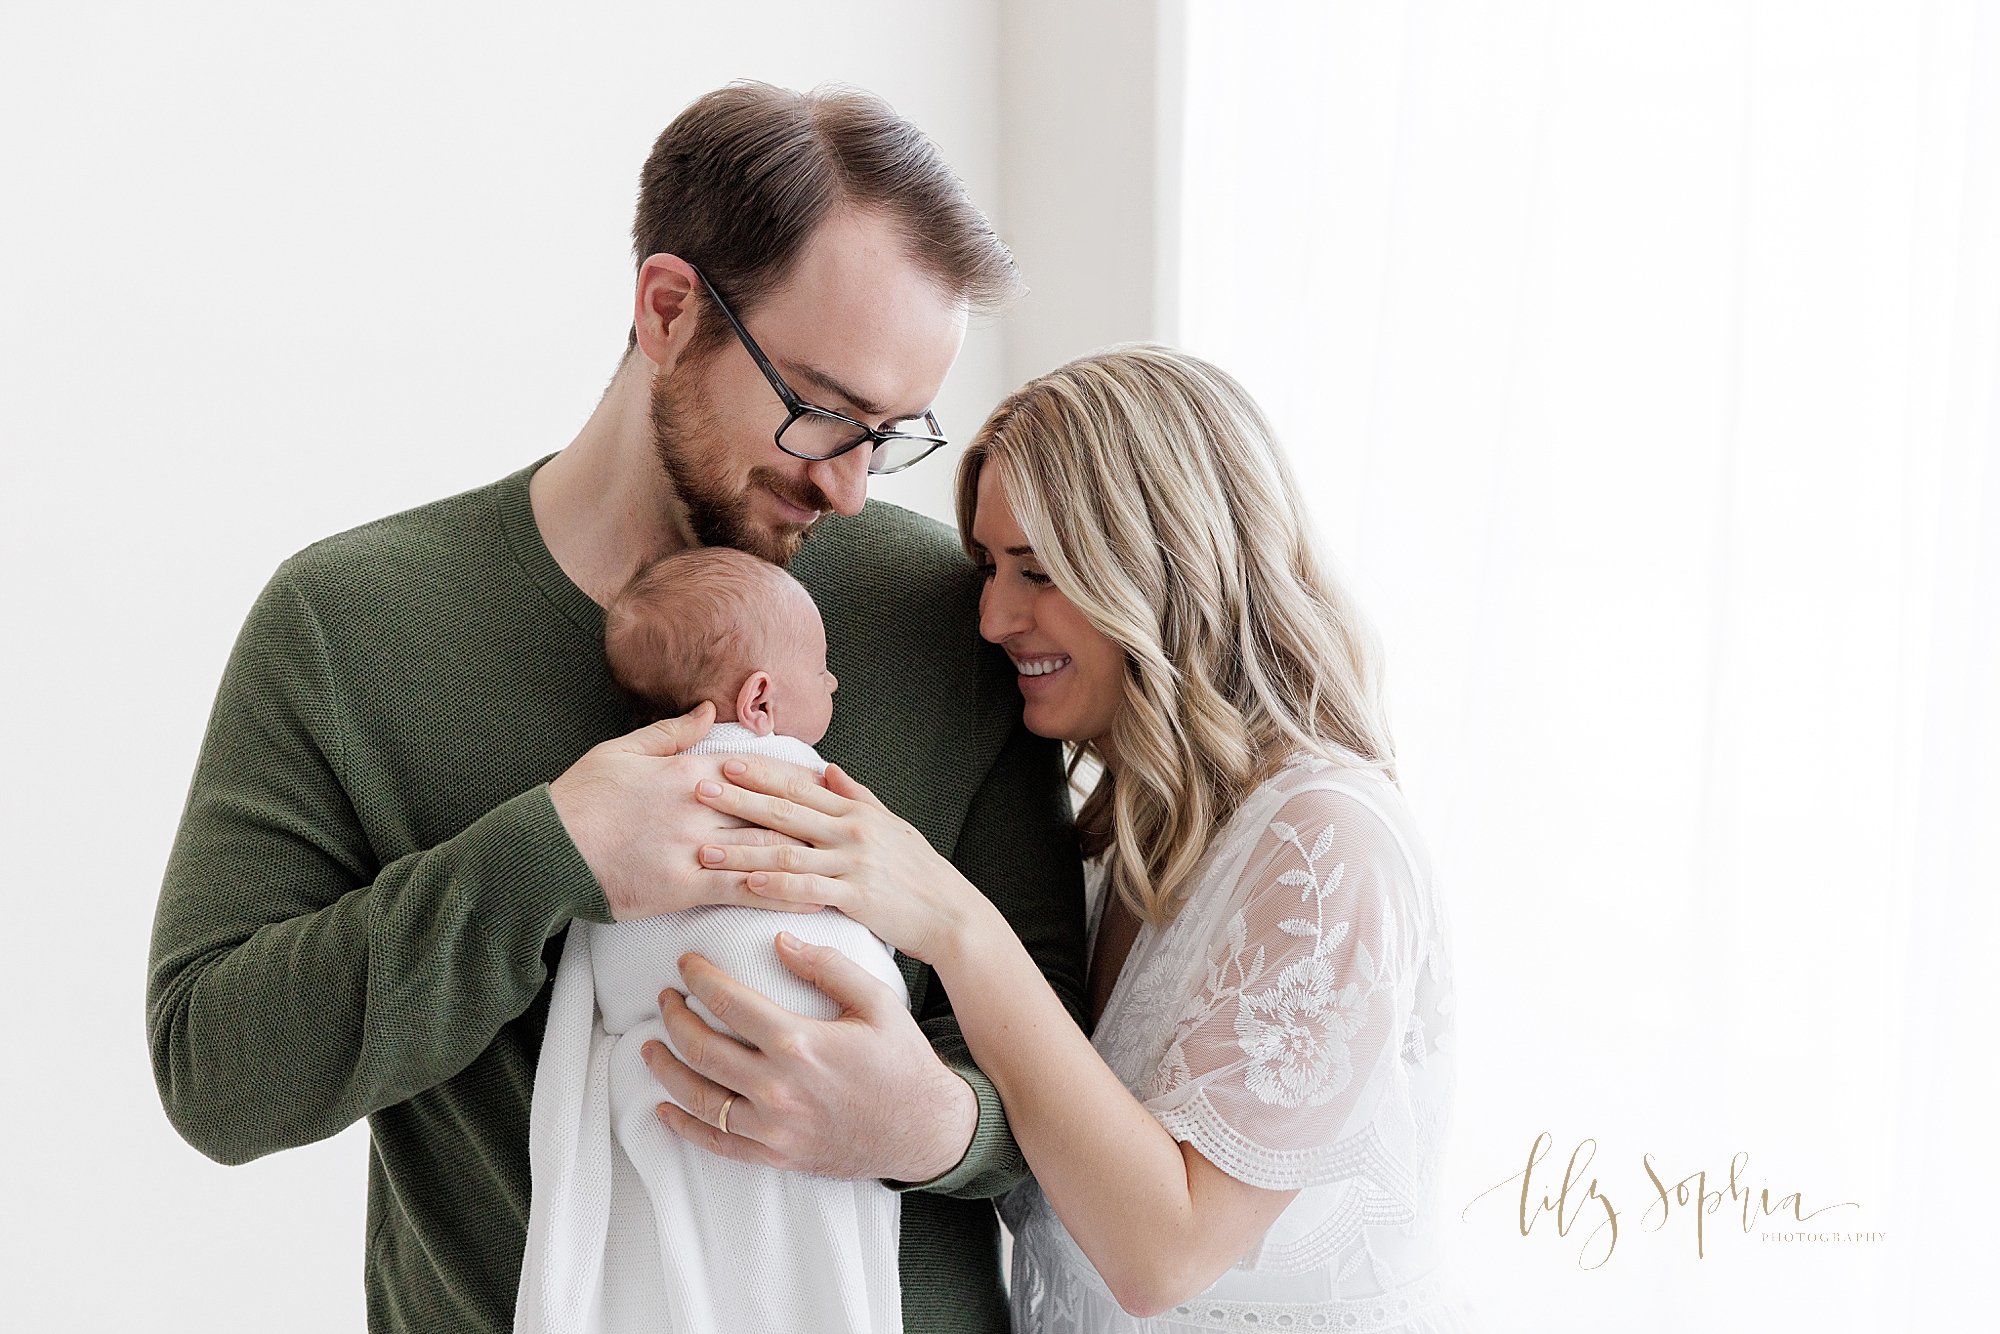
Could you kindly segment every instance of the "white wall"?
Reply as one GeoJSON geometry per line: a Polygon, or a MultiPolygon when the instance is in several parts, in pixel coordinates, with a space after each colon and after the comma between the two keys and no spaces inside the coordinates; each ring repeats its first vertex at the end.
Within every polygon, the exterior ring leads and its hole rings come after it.
{"type": "Polygon", "coordinates": [[[1009,314],[1004,366],[1009,387],[1108,343],[1170,336],[1171,312],[1159,288],[1173,289],[1171,266],[1163,261],[1162,201],[1171,200],[1170,149],[1157,135],[1157,104],[1174,90],[1161,88],[1159,73],[1180,31],[1175,5],[1142,0],[1101,0],[1084,6],[1059,0],[1011,0],[1003,8],[1001,229],[1024,269],[1031,291],[1009,314]]]}
{"type": "MultiPolygon", "coordinates": [[[[754,5],[356,5],[12,3],[0,9],[0,445],[4,445],[8,638],[4,797],[15,956],[0,985],[12,1030],[0,1116],[10,1148],[0,1169],[0,1323],[12,1328],[195,1330],[361,1328],[365,1129],[240,1168],[214,1166],[175,1137],[155,1098],[143,1032],[143,973],[158,884],[224,658],[253,596],[280,558],[321,535],[495,478],[568,443],[623,351],[631,284],[627,232],[638,169],[656,132],[695,94],[738,76],[797,86],[842,79],[878,90],[934,136],[984,206],[1000,204],[999,4],[761,2],[754,5]]],[[[967,436],[1003,389],[1001,334],[975,328],[939,407],[948,429],[967,436]]],[[[950,456],[876,491],[943,515],[950,456]]]]}

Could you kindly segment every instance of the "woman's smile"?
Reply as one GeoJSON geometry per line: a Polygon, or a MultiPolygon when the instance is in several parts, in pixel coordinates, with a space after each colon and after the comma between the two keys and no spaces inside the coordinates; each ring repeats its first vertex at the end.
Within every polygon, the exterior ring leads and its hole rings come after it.
{"type": "Polygon", "coordinates": [[[1017,672],[1022,681],[1039,681],[1061,672],[1071,664],[1072,659],[1065,655],[1054,655],[1029,658],[1014,656],[1017,672]]]}
{"type": "Polygon", "coordinates": [[[1104,634],[1052,583],[1007,500],[998,469],[987,469],[977,481],[978,502],[972,525],[973,543],[982,554],[981,635],[1008,653],[1024,703],[1024,723],[1035,734],[1078,742],[1097,741],[1108,734],[1121,701],[1125,662],[1124,651],[1104,634]]]}

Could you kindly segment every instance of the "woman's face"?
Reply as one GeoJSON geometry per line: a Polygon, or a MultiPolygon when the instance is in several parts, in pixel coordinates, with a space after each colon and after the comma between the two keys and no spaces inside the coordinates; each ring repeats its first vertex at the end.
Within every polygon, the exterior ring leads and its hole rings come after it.
{"type": "Polygon", "coordinates": [[[1105,742],[1122,699],[1126,668],[1124,650],[1095,628],[1047,577],[1016,520],[997,469],[988,466],[979,478],[971,536],[981,563],[980,629],[983,637],[1001,646],[1014,662],[1024,702],[1024,723],[1036,735],[1078,742],[1105,742]]]}

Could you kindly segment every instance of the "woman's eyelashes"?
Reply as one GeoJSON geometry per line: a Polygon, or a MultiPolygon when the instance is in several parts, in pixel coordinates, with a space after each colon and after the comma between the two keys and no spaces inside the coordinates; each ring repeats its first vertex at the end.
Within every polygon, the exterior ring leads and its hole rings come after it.
{"type": "MultiPolygon", "coordinates": [[[[1044,573],[1022,567],[1017,573],[1028,582],[1038,587],[1047,586],[1053,581],[1044,573]]],[[[982,581],[996,577],[997,571],[996,566],[990,562],[974,567],[982,581]]]]}

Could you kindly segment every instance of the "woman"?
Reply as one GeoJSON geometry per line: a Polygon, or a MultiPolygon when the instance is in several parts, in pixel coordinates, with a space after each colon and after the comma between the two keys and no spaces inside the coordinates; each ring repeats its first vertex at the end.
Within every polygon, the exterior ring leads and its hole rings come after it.
{"type": "Polygon", "coordinates": [[[1001,1204],[1016,1238],[1012,1300],[1017,1331],[1304,1329],[1442,1331],[1463,1327],[1440,1270],[1436,1184],[1451,1082],[1451,988],[1440,907],[1395,774],[1372,647],[1359,618],[1317,557],[1296,488],[1260,412],[1236,382],[1196,357],[1138,344],[1083,358],[1025,386],[1001,405],[966,452],[958,476],[958,518],[968,553],[982,570],[981,633],[1014,658],[1028,728],[1072,743],[1072,765],[1098,762],[1104,773],[1078,815],[1094,895],[1087,1039],[995,909],[915,832],[841,771],[790,803],[783,767],[750,759],[710,805],[801,839],[810,849],[729,847],[720,865],[770,899],[833,905],[938,972],[978,1065],[993,1079],[1034,1177],[1001,1204]]]}

